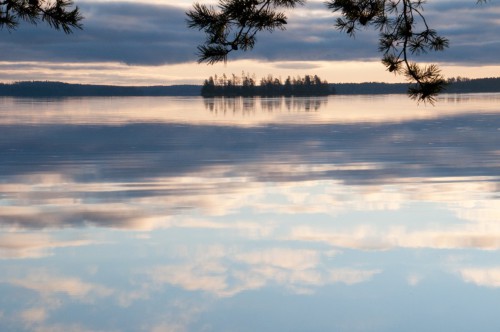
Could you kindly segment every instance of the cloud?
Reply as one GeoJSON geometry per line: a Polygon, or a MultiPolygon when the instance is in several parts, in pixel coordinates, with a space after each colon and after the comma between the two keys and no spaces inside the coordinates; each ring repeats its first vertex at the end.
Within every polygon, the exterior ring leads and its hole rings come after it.
{"type": "MultiPolygon", "coordinates": [[[[36,325],[32,330],[36,332],[112,332],[109,330],[97,330],[93,328],[88,328],[80,324],[71,324],[58,323],[54,324],[46,324],[36,325]]],[[[115,332],[117,331],[112,331],[115,332]]]]}
{"type": "Polygon", "coordinates": [[[476,285],[485,287],[498,288],[500,287],[500,268],[465,268],[458,271],[461,276],[465,282],[476,284],[476,285]]]}
{"type": "Polygon", "coordinates": [[[43,270],[37,270],[23,278],[10,279],[6,281],[15,286],[29,289],[35,291],[45,298],[49,298],[52,296],[63,294],[84,302],[91,302],[98,298],[107,297],[113,294],[114,291],[104,286],[85,282],[78,278],[62,276],[56,276],[43,270]]]}
{"type": "Polygon", "coordinates": [[[299,69],[315,69],[320,67],[316,64],[310,62],[292,61],[286,61],[284,62],[280,62],[274,65],[276,68],[285,69],[294,69],[292,70],[299,69]]]}
{"type": "MultiPolygon", "coordinates": [[[[323,4],[314,3],[290,12],[287,31],[279,31],[272,34],[261,33],[254,50],[248,54],[231,55],[236,58],[245,57],[253,57],[273,61],[322,61],[366,61],[378,59],[382,56],[378,51],[378,30],[370,28],[358,30],[355,38],[351,38],[346,34],[335,29],[334,25],[337,15],[328,11],[323,4]]],[[[496,19],[497,5],[490,3],[484,5],[476,6],[474,1],[465,0],[461,1],[443,2],[424,4],[427,21],[429,25],[451,41],[451,47],[444,52],[434,52],[415,58],[424,61],[478,64],[499,64],[496,55],[500,50],[500,43],[497,37],[500,22],[496,19]],[[480,28],[477,24],[478,20],[482,22],[480,28]]]]}
{"type": "MultiPolygon", "coordinates": [[[[0,236],[0,259],[38,258],[50,255],[53,249],[57,248],[61,248],[81,246],[89,245],[93,241],[85,240],[60,240],[52,237],[46,234],[35,234],[23,233],[7,232],[0,236]]],[[[1,214],[0,218],[4,218],[1,214]]]]}
{"type": "Polygon", "coordinates": [[[265,251],[261,251],[246,253],[244,253],[237,255],[236,259],[250,265],[262,264],[285,269],[289,269],[306,270],[310,268],[314,268],[319,262],[319,257],[318,252],[311,250],[300,250],[290,251],[289,249],[275,248],[265,251]]]}
{"type": "MultiPolygon", "coordinates": [[[[403,208],[408,201],[440,202],[459,218],[476,222],[496,221],[498,206],[491,197],[498,189],[498,136],[497,97],[481,104],[474,99],[454,99],[437,109],[400,112],[400,103],[393,109],[387,106],[387,98],[336,98],[301,100],[305,105],[257,99],[254,105],[241,103],[237,106],[209,105],[204,110],[201,99],[188,100],[136,98],[102,101],[89,99],[82,110],[71,100],[36,103],[37,107],[7,99],[5,109],[28,108],[2,115],[2,133],[10,139],[0,142],[0,152],[9,163],[0,163],[0,172],[4,180],[0,185],[1,197],[0,224],[10,228],[29,229],[94,226],[147,231],[152,229],[177,227],[221,230],[258,238],[270,236],[275,229],[243,218],[231,223],[177,218],[188,211],[200,212],[207,218],[236,215],[244,208],[251,208],[254,214],[318,214],[337,215],[344,211],[393,211],[403,208]],[[365,110],[369,105],[375,109],[367,116],[354,116],[352,109],[365,110]],[[252,114],[273,114],[271,118],[252,119],[252,114]],[[193,108],[194,119],[179,111],[193,108]],[[479,108],[488,114],[470,114],[479,108]],[[329,112],[330,106],[344,112],[329,112]],[[68,124],[66,119],[74,119],[77,124],[68,124]],[[331,117],[333,113],[349,114],[331,117]],[[434,142],[447,142],[436,147],[434,142]],[[281,200],[269,199],[271,194],[281,200]],[[240,118],[249,120],[241,125],[240,118]],[[195,123],[188,125],[186,117],[195,123]],[[303,111],[308,104],[311,111],[303,111]]],[[[50,247],[35,247],[42,239],[26,240],[19,238],[25,249],[4,251],[4,255],[23,257],[50,253],[50,247]]],[[[471,240],[484,248],[488,247],[484,233],[471,240]]],[[[466,238],[455,234],[449,241],[466,243],[466,238]]],[[[497,246],[494,238],[489,246],[497,246]]]]}
{"type": "Polygon", "coordinates": [[[189,62],[195,60],[196,45],[201,39],[196,32],[186,28],[184,9],[169,5],[138,4],[129,2],[115,3],[93,3],[85,2],[80,5],[82,13],[85,17],[83,31],[76,31],[70,35],[66,35],[58,31],[54,31],[44,25],[32,26],[25,24],[20,26],[18,30],[4,36],[0,44],[5,49],[10,50],[2,54],[0,61],[45,61],[58,62],[63,60],[67,62],[118,62],[135,65],[140,64],[156,65],[160,64],[189,62]]]}
{"type": "Polygon", "coordinates": [[[29,268],[24,270],[22,275],[15,273],[13,269],[7,270],[5,274],[0,278],[0,283],[7,284],[14,289],[21,288],[31,291],[25,294],[30,294],[30,300],[22,304],[29,306],[25,308],[16,308],[15,314],[9,317],[9,322],[18,329],[22,330],[37,331],[45,331],[49,332],[60,331],[88,332],[93,331],[97,332],[99,330],[87,328],[77,323],[71,324],[59,323],[53,324],[52,315],[57,315],[59,309],[63,308],[70,303],[75,303],[75,302],[93,305],[98,301],[115,295],[115,291],[107,287],[94,283],[85,282],[79,278],[58,275],[44,268],[29,268]],[[25,329],[20,329],[21,325],[25,329]]]}
{"type": "Polygon", "coordinates": [[[29,324],[37,323],[45,321],[45,320],[48,316],[47,309],[43,307],[35,307],[23,311],[19,314],[20,318],[25,322],[29,324]]]}
{"type": "MultiPolygon", "coordinates": [[[[210,310],[211,301],[209,301],[205,298],[201,302],[198,298],[184,299],[176,298],[171,300],[166,306],[162,305],[160,311],[155,315],[156,319],[151,317],[141,326],[141,330],[152,332],[186,332],[196,330],[201,330],[198,328],[193,328],[196,324],[201,316],[210,310]]],[[[201,329],[203,331],[208,330],[205,328],[201,329]]]]}
{"type": "Polygon", "coordinates": [[[252,251],[242,251],[221,247],[204,248],[203,252],[193,252],[188,254],[186,262],[173,265],[158,266],[149,273],[153,283],[174,285],[190,291],[201,291],[220,297],[231,297],[241,292],[264,287],[270,285],[278,285],[298,294],[309,294],[314,292],[316,288],[335,283],[342,283],[348,285],[353,285],[371,280],[373,276],[382,271],[374,269],[328,268],[323,265],[323,259],[330,257],[330,252],[323,253],[313,250],[292,249],[286,248],[276,248],[252,251]]]}
{"type": "Polygon", "coordinates": [[[423,278],[423,276],[418,274],[410,274],[409,276],[408,274],[407,281],[408,285],[415,287],[416,286],[422,282],[423,278]]]}
{"type": "Polygon", "coordinates": [[[372,250],[376,251],[403,248],[417,249],[421,248],[428,249],[465,249],[496,250],[500,249],[500,230],[497,226],[481,224],[479,228],[477,224],[468,224],[451,228],[433,229],[428,229],[412,231],[402,226],[376,227],[367,224],[360,226],[354,227],[346,231],[331,229],[320,229],[307,226],[297,226],[292,228],[288,239],[296,241],[327,243],[335,248],[362,250],[372,250]]]}
{"type": "MultiPolygon", "coordinates": [[[[95,62],[117,62],[132,65],[154,65],[192,62],[196,60],[196,48],[205,38],[201,32],[187,28],[185,20],[186,6],[171,1],[167,4],[123,2],[83,2],[79,5],[85,18],[84,29],[68,36],[40,24],[36,27],[24,24],[11,34],[4,34],[0,46],[5,50],[0,57],[0,61],[95,62]]],[[[231,54],[230,59],[252,58],[270,61],[332,61],[347,60],[362,61],[381,58],[377,48],[378,33],[372,29],[358,31],[355,39],[334,29],[335,15],[326,10],[322,3],[312,3],[289,12],[287,31],[277,31],[271,34],[264,32],[260,33],[254,50],[247,53],[231,54]]],[[[451,40],[452,47],[445,52],[423,56],[423,60],[459,63],[498,64],[497,55],[500,49],[497,33],[500,24],[496,18],[497,6],[493,3],[475,7],[474,1],[457,1],[425,5],[428,23],[451,40]]]]}

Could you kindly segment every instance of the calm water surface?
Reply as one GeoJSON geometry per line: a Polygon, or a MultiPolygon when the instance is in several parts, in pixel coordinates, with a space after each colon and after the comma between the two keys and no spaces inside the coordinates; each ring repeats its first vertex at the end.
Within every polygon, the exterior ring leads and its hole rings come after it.
{"type": "Polygon", "coordinates": [[[435,107],[416,104],[403,96],[209,100],[198,98],[94,98],[47,100],[0,98],[0,331],[249,331],[500,331],[500,94],[443,96],[435,107]]]}

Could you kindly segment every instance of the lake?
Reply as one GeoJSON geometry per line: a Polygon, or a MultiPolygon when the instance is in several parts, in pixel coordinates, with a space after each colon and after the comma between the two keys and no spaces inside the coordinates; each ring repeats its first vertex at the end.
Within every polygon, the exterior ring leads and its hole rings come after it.
{"type": "Polygon", "coordinates": [[[334,96],[318,98],[216,99],[159,97],[38,99],[0,98],[0,331],[168,331],[262,332],[281,331],[455,331],[500,331],[500,94],[441,95],[436,106],[418,105],[404,96],[334,96]]]}

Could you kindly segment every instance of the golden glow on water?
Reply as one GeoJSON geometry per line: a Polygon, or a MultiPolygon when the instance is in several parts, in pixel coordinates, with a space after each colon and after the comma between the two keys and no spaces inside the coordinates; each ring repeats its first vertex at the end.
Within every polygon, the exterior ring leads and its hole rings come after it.
{"type": "Polygon", "coordinates": [[[432,119],[448,116],[483,113],[496,114],[500,112],[497,104],[500,100],[500,94],[445,95],[441,96],[435,106],[422,104],[418,105],[403,95],[314,97],[308,98],[226,98],[204,99],[200,97],[147,97],[105,98],[70,98],[58,100],[47,100],[27,99],[19,101],[11,98],[4,98],[0,107],[0,124],[6,125],[11,124],[91,124],[114,125],[133,123],[169,123],[207,125],[242,126],[261,126],[275,124],[311,124],[380,122],[397,122],[432,119]]]}

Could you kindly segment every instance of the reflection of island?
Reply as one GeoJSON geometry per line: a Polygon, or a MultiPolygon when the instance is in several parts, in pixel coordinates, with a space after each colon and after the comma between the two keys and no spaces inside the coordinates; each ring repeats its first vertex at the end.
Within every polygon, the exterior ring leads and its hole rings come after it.
{"type": "Polygon", "coordinates": [[[226,114],[227,113],[234,113],[250,114],[254,113],[260,109],[263,112],[283,111],[292,112],[317,112],[321,108],[326,107],[328,101],[328,97],[310,97],[288,98],[277,97],[279,98],[243,97],[217,97],[213,98],[205,98],[204,101],[205,106],[210,112],[226,114]]]}

